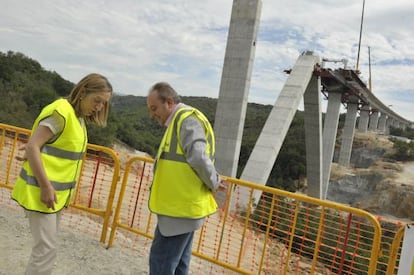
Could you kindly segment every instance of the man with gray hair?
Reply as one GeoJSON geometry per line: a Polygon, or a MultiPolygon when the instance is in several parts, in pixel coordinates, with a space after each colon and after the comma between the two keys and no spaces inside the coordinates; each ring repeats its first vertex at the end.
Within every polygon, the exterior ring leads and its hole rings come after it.
{"type": "Polygon", "coordinates": [[[220,177],[214,165],[215,141],[213,129],[206,117],[198,110],[182,103],[180,98],[176,92],[168,83],[160,82],[152,86],[147,97],[147,104],[151,117],[155,119],[166,128],[155,159],[153,180],[150,193],[149,204],[150,211],[157,214],[158,222],[155,230],[149,258],[150,266],[150,275],[173,275],[188,274],[189,270],[194,232],[203,225],[205,217],[214,213],[218,207],[212,192],[220,187],[220,177]]]}

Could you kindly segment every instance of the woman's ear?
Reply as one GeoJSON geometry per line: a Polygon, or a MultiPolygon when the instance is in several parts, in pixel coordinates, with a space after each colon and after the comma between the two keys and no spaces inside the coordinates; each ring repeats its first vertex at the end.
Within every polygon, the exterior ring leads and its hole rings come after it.
{"type": "Polygon", "coordinates": [[[80,95],[79,99],[82,100],[85,98],[85,94],[83,91],[80,95]]]}

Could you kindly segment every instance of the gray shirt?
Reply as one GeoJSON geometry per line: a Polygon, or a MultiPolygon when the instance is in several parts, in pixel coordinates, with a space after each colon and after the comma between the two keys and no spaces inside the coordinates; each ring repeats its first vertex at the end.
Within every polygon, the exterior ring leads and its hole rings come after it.
{"type": "MultiPolygon", "coordinates": [[[[186,159],[188,163],[194,170],[207,187],[214,191],[219,187],[220,179],[213,162],[205,152],[206,144],[206,139],[203,125],[201,123],[195,116],[190,116],[182,121],[180,132],[181,141],[185,154],[186,159]]],[[[174,236],[190,232],[199,229],[203,224],[204,218],[197,219],[179,218],[172,217],[161,215],[157,215],[158,219],[158,226],[160,231],[163,236],[174,236]]],[[[185,107],[185,104],[181,104],[177,107],[185,107]]]]}

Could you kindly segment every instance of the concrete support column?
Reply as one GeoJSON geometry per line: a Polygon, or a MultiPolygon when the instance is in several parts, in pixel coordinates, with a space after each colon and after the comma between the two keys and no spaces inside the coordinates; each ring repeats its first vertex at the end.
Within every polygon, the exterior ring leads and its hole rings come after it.
{"type": "Polygon", "coordinates": [[[394,119],[390,117],[388,117],[388,119],[386,121],[385,133],[388,135],[390,134],[390,126],[394,125],[393,124],[394,119]]]}
{"type": "Polygon", "coordinates": [[[222,74],[220,89],[216,111],[214,127],[216,138],[216,166],[221,175],[236,177],[241,145],[249,91],[252,69],[254,61],[255,49],[257,33],[259,25],[262,4],[262,0],[234,0],[233,4],[226,49],[222,74]]]}
{"type": "Polygon", "coordinates": [[[372,110],[372,112],[370,116],[369,123],[369,131],[377,131],[378,126],[379,112],[376,110],[372,110]]]}
{"type": "Polygon", "coordinates": [[[347,105],[347,110],[344,128],[343,131],[340,152],[339,157],[338,164],[342,166],[348,167],[350,163],[351,154],[355,130],[358,106],[358,98],[354,97],[350,100],[347,105]]]}
{"type": "Polygon", "coordinates": [[[370,110],[370,106],[369,105],[365,105],[361,108],[360,112],[360,116],[358,125],[358,129],[359,131],[364,133],[367,132],[368,127],[370,110]]]}
{"type": "MultiPolygon", "coordinates": [[[[295,64],[274,105],[269,115],[254,147],[251,154],[241,175],[241,179],[259,184],[265,185],[267,181],[291,123],[312,77],[315,66],[321,59],[316,55],[311,52],[307,52],[299,57],[295,64]]],[[[247,202],[250,197],[250,193],[245,189],[242,188],[239,193],[240,200],[247,202]]],[[[258,189],[253,195],[253,199],[256,204],[260,200],[261,193],[258,189]]]]}
{"type": "Polygon", "coordinates": [[[323,132],[323,183],[323,199],[326,199],[332,162],[335,144],[338,126],[339,120],[340,107],[342,94],[338,92],[329,92],[328,103],[323,132]]]}
{"type": "Polygon", "coordinates": [[[321,82],[320,77],[312,76],[304,95],[304,122],[305,132],[306,154],[307,182],[307,195],[315,198],[322,199],[322,131],[322,116],[320,100],[320,92],[321,82]]]}
{"type": "Polygon", "coordinates": [[[378,123],[378,127],[377,129],[379,133],[386,133],[386,125],[387,117],[388,117],[385,113],[381,113],[378,123]]]}

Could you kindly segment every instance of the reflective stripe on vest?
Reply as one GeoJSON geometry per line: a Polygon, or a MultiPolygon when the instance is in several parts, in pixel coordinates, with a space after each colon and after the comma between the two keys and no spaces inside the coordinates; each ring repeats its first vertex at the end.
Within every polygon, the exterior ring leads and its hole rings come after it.
{"type": "MultiPolygon", "coordinates": [[[[186,113],[195,111],[197,110],[193,109],[182,108],[181,110],[179,109],[173,124],[172,133],[169,152],[162,152],[159,158],[162,159],[186,163],[187,162],[185,156],[177,153],[178,140],[177,137],[178,135],[174,134],[177,130],[177,125],[180,120],[181,116],[185,114],[186,113]]],[[[211,135],[207,135],[207,143],[211,145],[212,143],[213,145],[213,140],[211,135]]],[[[203,119],[203,126],[204,126],[208,125],[208,121],[206,121],[201,117],[196,115],[197,119],[203,119]]],[[[213,152],[210,152],[209,156],[212,160],[214,159],[213,152]]],[[[205,129],[208,134],[209,130],[210,129],[205,129]]]]}
{"type": "Polygon", "coordinates": [[[48,155],[57,157],[70,160],[81,160],[83,157],[84,153],[82,152],[73,152],[61,149],[47,145],[45,145],[41,150],[41,152],[48,155]]]}
{"type": "MultiPolygon", "coordinates": [[[[50,181],[51,184],[56,191],[62,191],[74,188],[76,185],[76,181],[68,182],[60,182],[50,181]]],[[[35,177],[33,176],[29,176],[25,170],[23,168],[20,173],[20,177],[24,180],[25,180],[28,185],[30,185],[40,187],[35,177]]]]}

